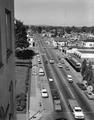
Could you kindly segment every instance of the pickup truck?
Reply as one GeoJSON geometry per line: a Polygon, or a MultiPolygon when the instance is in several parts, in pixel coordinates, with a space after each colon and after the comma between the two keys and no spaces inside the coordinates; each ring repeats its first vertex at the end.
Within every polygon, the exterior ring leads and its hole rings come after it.
{"type": "Polygon", "coordinates": [[[84,114],[81,108],[78,103],[75,99],[69,99],[68,102],[68,104],[72,112],[75,119],[80,119],[78,120],[82,119],[80,120],[84,119],[84,114]]]}
{"type": "Polygon", "coordinates": [[[54,106],[55,111],[59,112],[62,111],[61,103],[60,99],[55,99],[57,100],[53,100],[54,106]]]}

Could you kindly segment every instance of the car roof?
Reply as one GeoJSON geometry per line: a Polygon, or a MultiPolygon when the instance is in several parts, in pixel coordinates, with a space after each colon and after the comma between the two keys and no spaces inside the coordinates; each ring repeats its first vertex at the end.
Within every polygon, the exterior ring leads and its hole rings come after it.
{"type": "Polygon", "coordinates": [[[53,78],[49,78],[49,81],[53,81],[53,78]]]}
{"type": "Polygon", "coordinates": [[[47,91],[44,87],[42,90],[42,92],[47,91]]]}
{"type": "Polygon", "coordinates": [[[72,77],[69,73],[67,76],[68,77],[72,77]]]}
{"type": "Polygon", "coordinates": [[[78,106],[76,106],[75,109],[80,109],[80,110],[82,109],[78,106]]]}

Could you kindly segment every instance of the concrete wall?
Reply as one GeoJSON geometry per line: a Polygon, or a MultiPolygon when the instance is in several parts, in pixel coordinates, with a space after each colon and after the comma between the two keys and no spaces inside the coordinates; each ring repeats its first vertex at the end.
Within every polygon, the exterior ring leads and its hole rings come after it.
{"type": "Polygon", "coordinates": [[[14,54],[14,23],[13,25],[14,21],[14,0],[0,0],[0,28],[1,39],[0,37],[1,41],[2,57],[2,64],[4,65],[0,66],[0,114],[1,116],[1,111],[3,111],[2,114],[3,114],[2,116],[3,118],[1,119],[8,119],[6,120],[11,119],[16,119],[15,114],[15,71],[14,54]],[[8,58],[7,59],[6,44],[6,28],[5,9],[9,10],[11,14],[11,33],[12,47],[11,52],[8,58]]]}

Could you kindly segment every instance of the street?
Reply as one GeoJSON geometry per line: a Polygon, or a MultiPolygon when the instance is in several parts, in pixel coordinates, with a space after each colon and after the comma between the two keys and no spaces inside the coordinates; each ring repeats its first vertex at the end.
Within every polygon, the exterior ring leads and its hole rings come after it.
{"type": "MultiPolygon", "coordinates": [[[[82,79],[80,73],[77,73],[71,66],[64,58],[64,55],[60,53],[61,52],[57,50],[52,48],[50,44],[49,46],[46,41],[49,41],[49,38],[43,38],[40,36],[35,36],[36,38],[35,42],[37,43],[36,50],[40,51],[39,52],[39,56],[37,56],[35,56],[35,59],[33,63],[34,64],[37,66],[35,70],[37,74],[31,76],[31,95],[30,99],[29,118],[38,120],[36,119],[44,120],[42,119],[49,120],[54,120],[58,118],[65,118],[68,120],[73,120],[75,119],[69,107],[68,106],[68,100],[71,99],[76,99],[83,111],[85,116],[85,120],[93,120],[94,118],[94,101],[90,101],[85,94],[77,85],[78,82],[81,82],[82,79]],[[50,78],[53,78],[57,89],[59,93],[60,97],[61,104],[62,108],[62,111],[60,112],[55,111],[53,101],[51,90],[48,79],[50,78]],[[70,70],[66,70],[65,65],[63,65],[63,68],[61,68],[57,67],[57,63],[59,62],[58,57],[59,55],[62,59],[63,58],[65,64],[69,66],[70,70]],[[43,98],[41,95],[41,90],[44,88],[46,88],[49,95],[49,97],[47,98],[43,98]],[[42,67],[44,71],[45,75],[43,76],[39,76],[38,72],[40,67],[42,67]],[[69,83],[67,79],[67,74],[71,74],[72,75],[73,83],[69,83]],[[54,64],[52,64],[49,62],[52,57],[54,60],[54,64]],[[38,60],[38,57],[40,57],[42,64],[39,64],[37,60],[38,60]],[[39,111],[40,113],[37,112],[39,111]],[[33,116],[35,117],[32,117],[33,116]]],[[[31,73],[32,75],[32,72],[31,73]]]]}

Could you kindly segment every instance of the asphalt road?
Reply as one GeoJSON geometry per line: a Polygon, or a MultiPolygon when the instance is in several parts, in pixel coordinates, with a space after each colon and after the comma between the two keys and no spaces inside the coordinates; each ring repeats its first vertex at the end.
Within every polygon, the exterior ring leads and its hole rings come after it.
{"type": "MultiPolygon", "coordinates": [[[[58,58],[55,53],[54,54],[52,48],[47,45],[44,41],[48,39],[47,38],[45,39],[41,39],[43,38],[39,37],[38,42],[40,48],[40,52],[42,56],[43,61],[46,74],[47,78],[51,78],[51,77],[55,79],[56,81],[56,83],[58,87],[62,98],[63,98],[62,101],[63,111],[61,116],[63,117],[67,117],[69,119],[68,117],[70,116],[70,120],[73,120],[74,119],[70,110],[67,105],[67,100],[71,98],[75,98],[78,102],[79,104],[82,108],[85,114],[85,120],[94,120],[94,112],[90,105],[90,104],[87,98],[84,94],[78,87],[75,82],[73,84],[68,83],[67,78],[66,80],[66,75],[67,73],[65,69],[63,68],[57,68],[58,58]],[[53,64],[49,64],[49,61],[52,57],[55,61],[55,63],[53,64]],[[45,64],[46,59],[48,62],[48,64],[45,64]]],[[[47,100],[43,100],[43,103],[46,109],[50,111],[50,107],[49,103],[50,104],[47,100]]],[[[60,115],[58,115],[58,114],[53,111],[52,113],[49,113],[50,118],[52,115],[53,117],[53,118],[60,115]]],[[[75,74],[74,76],[72,72],[71,74],[73,75],[73,80],[75,81],[75,74]]]]}
{"type": "MultiPolygon", "coordinates": [[[[51,66],[52,66],[53,71],[56,79],[57,79],[58,82],[59,80],[59,87],[62,93],[63,94],[67,96],[67,98],[71,98],[72,97],[70,93],[70,90],[69,92],[67,87],[66,89],[66,85],[60,83],[63,82],[61,80],[62,78],[58,75],[58,71],[54,68],[55,66],[54,65],[50,65],[51,66]]],[[[51,57],[48,52],[46,48],[45,51],[46,55],[42,55],[44,65],[47,77],[48,78],[53,78],[53,73],[52,73],[50,68],[49,67],[49,64],[45,64],[46,59],[48,62],[51,58],[51,57]]],[[[55,112],[53,112],[54,117],[61,117],[59,116],[63,117],[66,117],[66,119],[69,114],[68,112],[72,113],[71,112],[66,110],[66,107],[64,101],[62,101],[63,111],[61,115],[60,114],[59,112],[58,114],[55,112]]],[[[70,120],[73,120],[74,119],[72,115],[71,115],[70,120]]],[[[43,43],[42,46],[40,47],[43,47],[43,43]]]]}
{"type": "MultiPolygon", "coordinates": [[[[71,86],[69,83],[69,86],[71,89],[74,95],[81,107],[82,107],[85,114],[87,120],[88,119],[93,120],[94,118],[94,112],[91,108],[86,96],[83,94],[82,93],[82,92],[74,82],[71,86]]],[[[49,54],[50,52],[52,57],[53,55],[53,57],[56,61],[57,63],[57,58],[56,60],[57,57],[52,53],[50,47],[49,50],[49,54]],[[55,57],[56,57],[56,58],[55,59],[55,57]]],[[[64,77],[64,70],[61,70],[61,71],[64,77]]],[[[60,78],[59,79],[60,81],[60,78]]],[[[63,85],[63,84],[62,83],[62,85],[63,85]]],[[[67,93],[66,92],[66,94],[67,94],[67,93]]]]}

